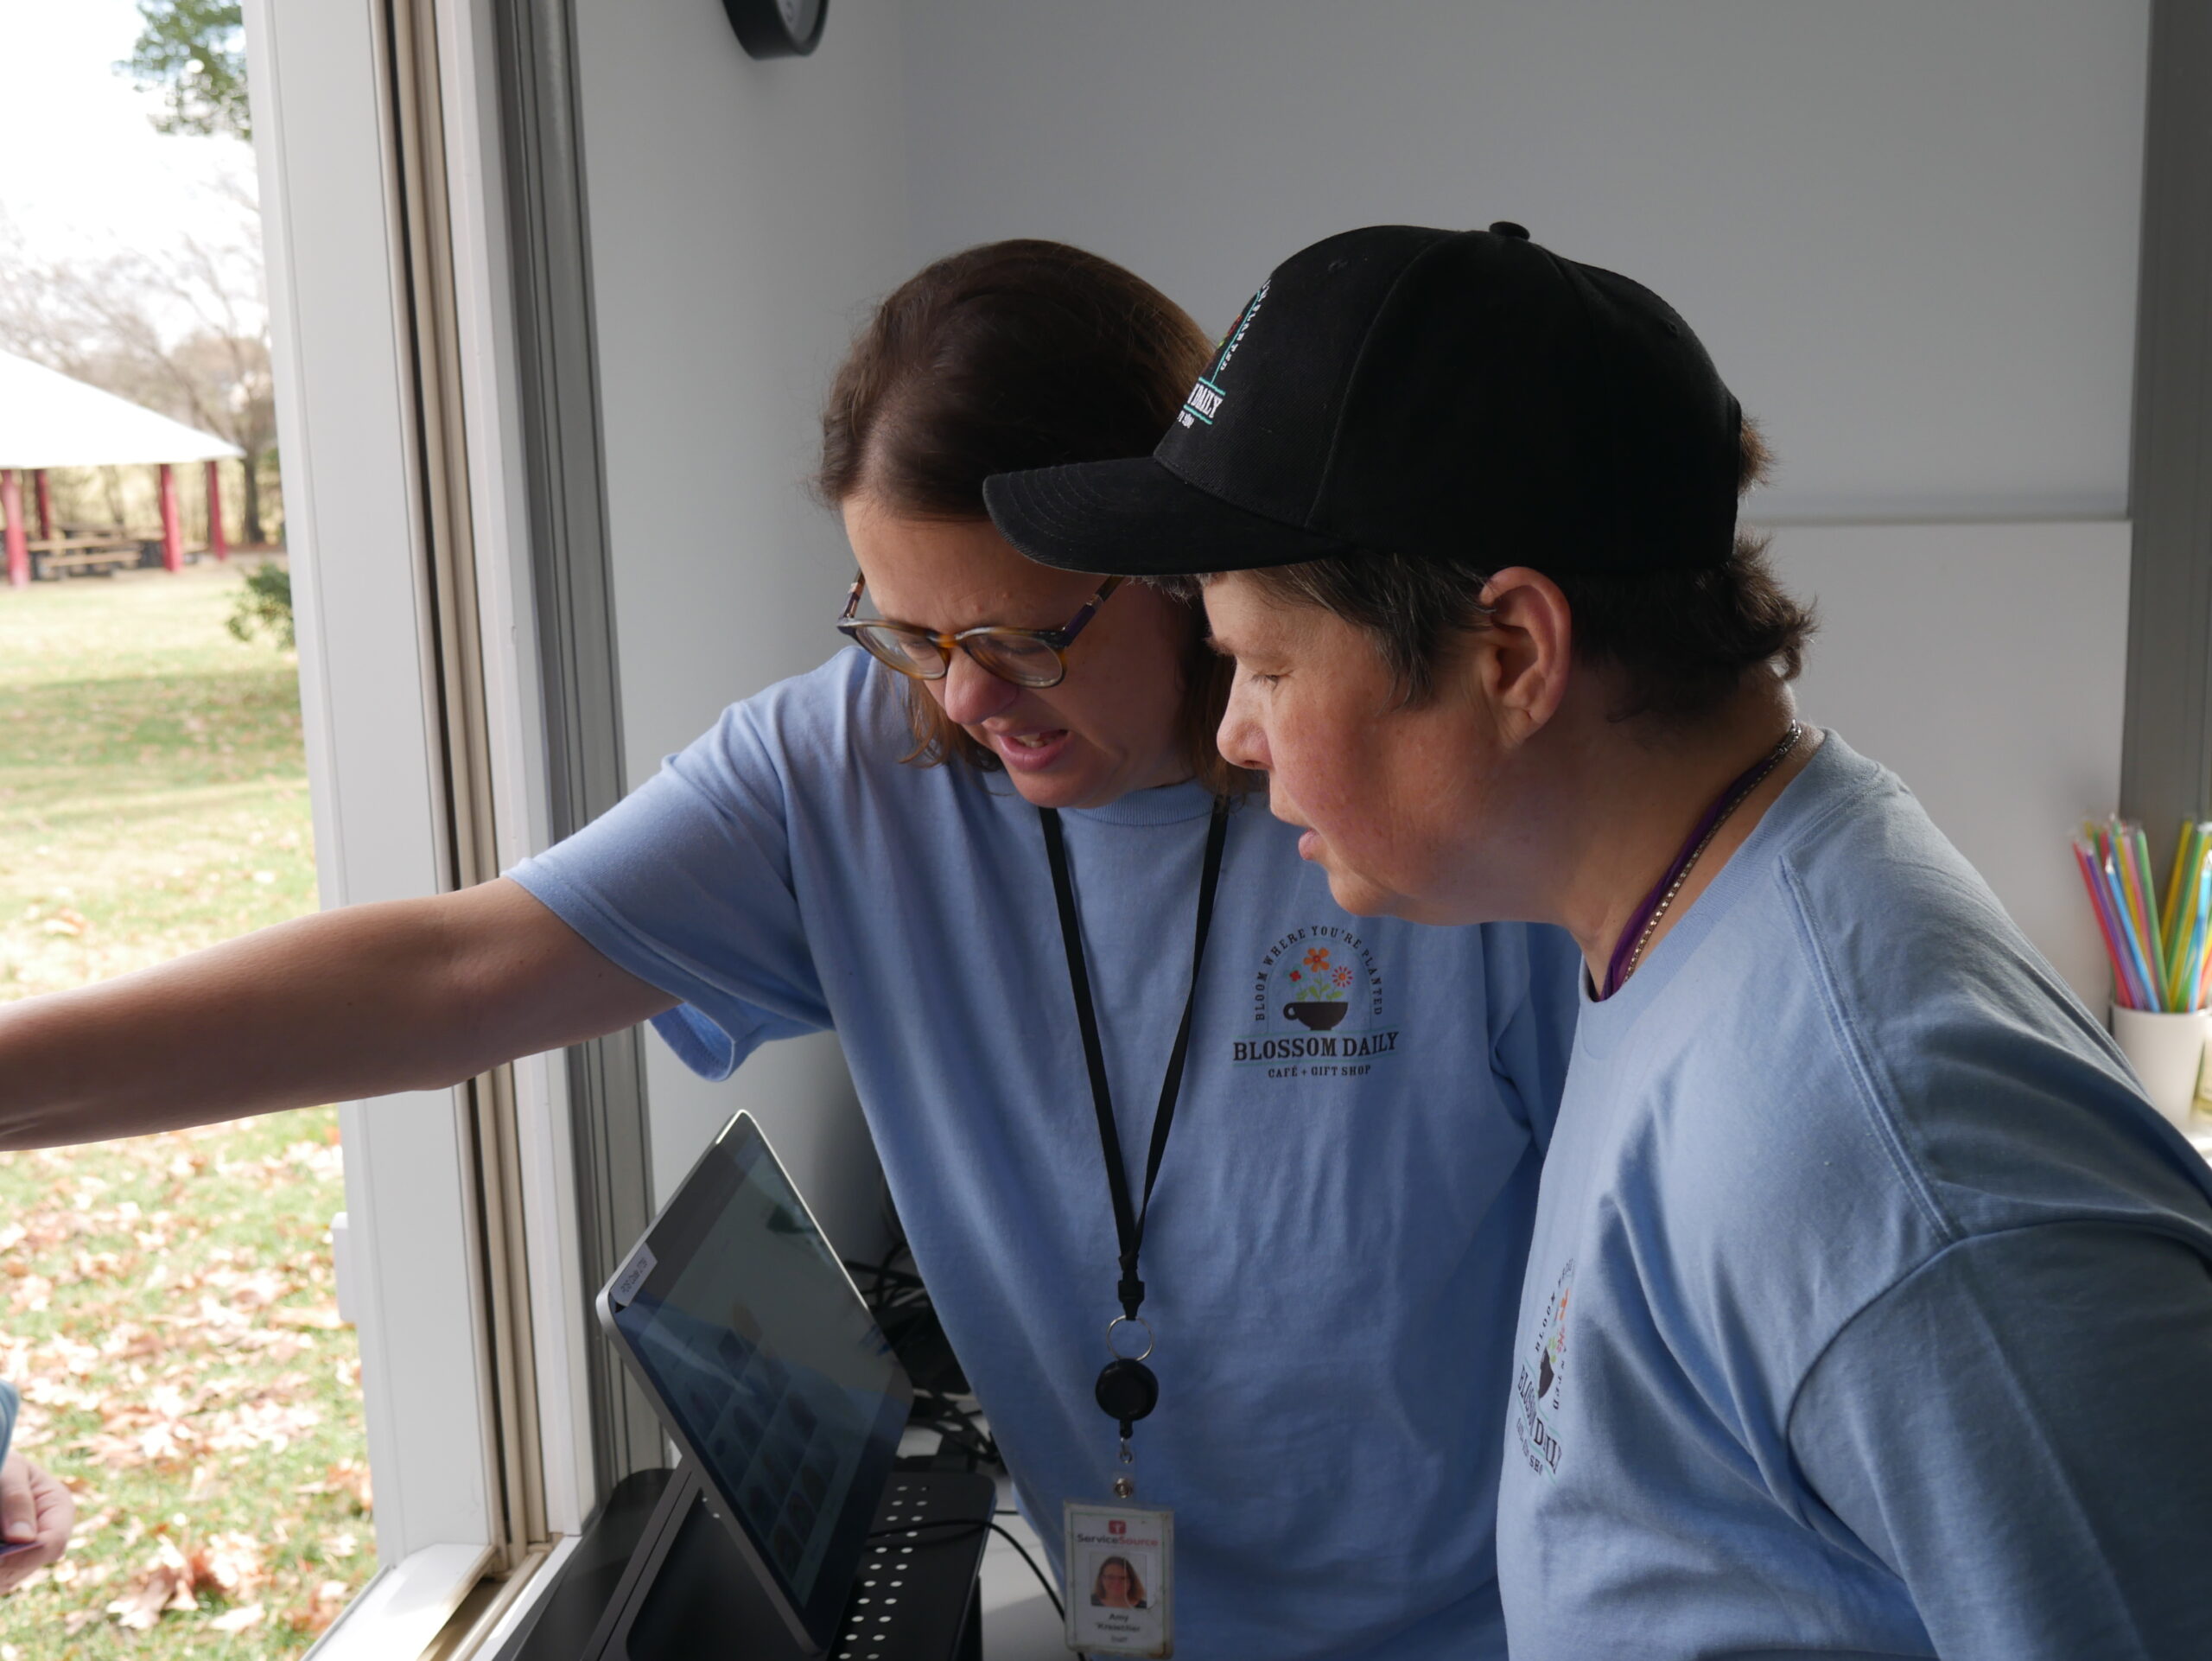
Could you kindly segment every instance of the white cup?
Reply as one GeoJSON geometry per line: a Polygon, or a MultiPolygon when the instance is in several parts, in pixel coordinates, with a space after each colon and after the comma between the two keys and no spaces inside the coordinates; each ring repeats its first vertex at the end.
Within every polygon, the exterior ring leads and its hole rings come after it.
{"type": "Polygon", "coordinates": [[[2163,1115],[2184,1132],[2190,1130],[2200,1072],[2203,1066],[2208,1034],[2208,1017],[2205,1012],[2176,1013],[2138,1010],[2114,1005],[2111,1010],[2113,1035],[2143,1086],[2146,1096],[2163,1115]]]}

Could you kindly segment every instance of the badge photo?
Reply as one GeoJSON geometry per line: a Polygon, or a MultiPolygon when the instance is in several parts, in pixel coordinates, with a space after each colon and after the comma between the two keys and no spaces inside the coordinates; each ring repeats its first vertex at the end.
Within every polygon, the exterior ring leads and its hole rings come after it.
{"type": "Polygon", "coordinates": [[[1088,1654],[1164,1658],[1173,1656],[1172,1511],[1121,1505],[1085,1505],[1070,1501],[1065,1505],[1067,1584],[1067,1646],[1088,1654]]]}

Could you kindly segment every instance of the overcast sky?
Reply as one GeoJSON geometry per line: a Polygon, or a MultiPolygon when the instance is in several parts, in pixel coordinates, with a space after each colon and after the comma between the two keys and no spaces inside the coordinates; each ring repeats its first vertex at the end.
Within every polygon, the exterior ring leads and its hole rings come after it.
{"type": "Polygon", "coordinates": [[[5,41],[7,83],[0,105],[0,207],[34,249],[54,252],[124,246],[151,249],[194,227],[212,231],[219,241],[232,236],[240,213],[220,188],[226,180],[251,192],[253,163],[247,146],[235,139],[169,137],[156,132],[148,118],[162,107],[158,94],[134,91],[130,79],[111,67],[129,54],[140,25],[133,0],[0,0],[0,41],[5,41]]]}

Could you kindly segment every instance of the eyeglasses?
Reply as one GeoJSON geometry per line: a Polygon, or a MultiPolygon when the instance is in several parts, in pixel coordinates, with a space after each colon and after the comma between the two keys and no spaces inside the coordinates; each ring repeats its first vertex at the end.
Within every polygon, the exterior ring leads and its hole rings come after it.
{"type": "Polygon", "coordinates": [[[1057,629],[1029,629],[988,625],[948,634],[908,624],[856,618],[865,580],[864,574],[856,577],[836,627],[890,670],[916,678],[934,682],[948,674],[952,650],[957,647],[989,674],[1019,686],[1041,690],[1058,684],[1066,676],[1065,652],[1124,578],[1109,576],[1067,624],[1057,629]]]}

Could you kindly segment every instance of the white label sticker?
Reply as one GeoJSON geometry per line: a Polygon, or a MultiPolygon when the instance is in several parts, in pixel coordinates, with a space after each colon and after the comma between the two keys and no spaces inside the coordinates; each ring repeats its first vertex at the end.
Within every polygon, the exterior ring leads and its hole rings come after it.
{"type": "Polygon", "coordinates": [[[632,1258],[610,1289],[610,1302],[616,1309],[626,1306],[635,1295],[643,1281],[657,1265],[657,1260],[648,1246],[640,1244],[632,1258]]]}
{"type": "Polygon", "coordinates": [[[1067,1585],[1066,1645],[1072,1650],[1095,1654],[1165,1658],[1173,1656],[1173,1514],[1170,1511],[1112,1505],[1084,1505],[1071,1501],[1065,1503],[1067,1585]]]}

